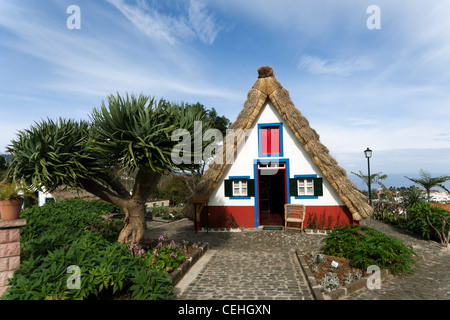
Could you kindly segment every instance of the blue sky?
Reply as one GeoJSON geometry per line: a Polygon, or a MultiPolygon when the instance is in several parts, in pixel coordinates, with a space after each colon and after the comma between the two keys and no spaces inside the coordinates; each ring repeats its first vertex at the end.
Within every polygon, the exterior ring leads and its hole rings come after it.
{"type": "Polygon", "coordinates": [[[446,0],[424,1],[405,1],[245,0],[166,0],[83,0],[0,0],[0,152],[4,151],[17,132],[42,119],[59,117],[83,119],[111,93],[142,93],[176,102],[201,103],[234,121],[242,108],[249,90],[256,80],[258,66],[272,65],[276,77],[289,92],[294,103],[307,118],[331,153],[347,171],[367,170],[367,163],[362,151],[369,147],[373,150],[371,172],[418,174],[420,169],[439,174],[450,174],[450,19],[450,2],[446,0]],[[371,4],[380,7],[381,29],[371,29],[365,24],[371,14],[366,11],[371,4]],[[71,4],[80,7],[80,29],[69,29],[66,23],[71,14],[65,11],[71,4]]]}

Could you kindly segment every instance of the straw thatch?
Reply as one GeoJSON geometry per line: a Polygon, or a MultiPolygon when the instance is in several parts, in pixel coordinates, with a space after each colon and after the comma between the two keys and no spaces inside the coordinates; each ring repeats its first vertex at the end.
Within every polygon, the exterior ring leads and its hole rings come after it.
{"type": "MultiPolygon", "coordinates": [[[[256,118],[267,100],[270,100],[293,133],[325,177],[350,211],[354,220],[359,221],[372,215],[373,209],[367,202],[367,198],[362,194],[348,177],[346,172],[329,153],[328,149],[320,142],[319,136],[315,130],[311,128],[308,121],[294,105],[291,100],[288,91],[283,88],[274,76],[272,67],[266,66],[258,69],[259,76],[249,93],[243,109],[239,114],[236,121],[229,128],[236,130],[241,128],[244,132],[251,128],[256,118]]],[[[229,164],[224,160],[222,164],[212,163],[197,185],[195,195],[200,196],[208,196],[213,192],[229,164]]],[[[192,202],[185,205],[184,214],[191,218],[195,217],[192,202]]],[[[238,147],[244,140],[246,134],[241,134],[237,139],[233,152],[236,153],[238,147]]],[[[233,143],[227,135],[223,144],[233,143]]],[[[201,210],[203,205],[197,205],[197,215],[201,210]]]]}

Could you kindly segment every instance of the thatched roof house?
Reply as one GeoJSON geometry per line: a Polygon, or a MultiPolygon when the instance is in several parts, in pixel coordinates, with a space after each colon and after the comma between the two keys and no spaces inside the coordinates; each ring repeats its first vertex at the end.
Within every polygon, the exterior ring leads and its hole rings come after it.
{"type": "MultiPolygon", "coordinates": [[[[237,140],[233,149],[234,162],[226,161],[211,164],[196,189],[196,195],[208,198],[209,221],[214,220],[214,215],[233,216],[238,225],[245,224],[256,227],[265,223],[261,220],[268,211],[269,217],[274,218],[275,211],[280,211],[283,203],[303,203],[307,207],[305,222],[309,219],[312,224],[314,213],[316,218],[314,225],[318,225],[319,216],[328,221],[334,220],[332,227],[340,224],[355,223],[370,216],[373,211],[366,198],[349,179],[345,171],[330,154],[328,149],[322,144],[316,131],[310,127],[309,122],[293,104],[288,93],[275,78],[272,68],[267,66],[258,69],[259,77],[249,92],[244,107],[230,128],[235,130],[237,140]],[[264,170],[272,166],[271,162],[280,163],[271,178],[265,177],[264,170]],[[278,207],[271,205],[279,201],[278,207]],[[233,192],[238,192],[238,196],[233,196],[233,192]],[[262,203],[267,198],[269,203],[262,203]]],[[[193,207],[191,202],[185,209],[185,214],[193,218],[193,207]]],[[[224,139],[224,146],[231,145],[234,135],[227,135],[224,139]]],[[[276,219],[269,219],[265,224],[277,224],[276,219]]],[[[204,205],[197,205],[197,212],[201,211],[204,205]]],[[[326,223],[322,220],[322,228],[326,223]]],[[[221,152],[225,153],[226,146],[221,152]]]]}

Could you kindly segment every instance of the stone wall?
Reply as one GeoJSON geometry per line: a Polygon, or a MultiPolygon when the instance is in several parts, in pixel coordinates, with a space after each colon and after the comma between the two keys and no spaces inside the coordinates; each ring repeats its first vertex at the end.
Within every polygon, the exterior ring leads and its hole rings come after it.
{"type": "Polygon", "coordinates": [[[0,220],[0,298],[8,287],[8,279],[13,277],[14,271],[18,269],[20,265],[20,227],[26,225],[26,219],[15,219],[17,220],[4,221],[0,220]]]}

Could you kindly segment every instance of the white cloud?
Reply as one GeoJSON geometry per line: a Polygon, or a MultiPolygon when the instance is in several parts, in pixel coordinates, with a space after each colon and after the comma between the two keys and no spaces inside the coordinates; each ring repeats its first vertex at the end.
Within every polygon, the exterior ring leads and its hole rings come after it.
{"type": "Polygon", "coordinates": [[[212,44],[220,30],[220,27],[215,22],[214,18],[207,10],[204,0],[190,0],[187,9],[179,15],[173,16],[153,8],[148,4],[139,0],[133,5],[128,4],[123,0],[106,0],[112,4],[120,11],[142,32],[152,39],[162,40],[172,44],[178,43],[180,39],[188,39],[197,38],[202,42],[206,44],[212,44]]]}
{"type": "Polygon", "coordinates": [[[201,0],[190,0],[190,6],[188,10],[189,16],[189,20],[190,24],[202,42],[209,44],[212,44],[217,35],[221,28],[215,24],[213,16],[207,13],[206,8],[205,2],[201,0]]]}
{"type": "Polygon", "coordinates": [[[330,75],[345,76],[349,76],[356,72],[363,71],[371,70],[373,68],[373,64],[368,58],[362,57],[356,57],[351,59],[343,60],[339,60],[335,62],[331,62],[325,59],[322,59],[316,56],[306,55],[301,57],[300,61],[296,67],[300,70],[304,70],[312,74],[321,75],[330,75]]]}

